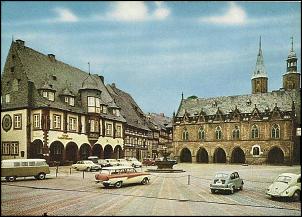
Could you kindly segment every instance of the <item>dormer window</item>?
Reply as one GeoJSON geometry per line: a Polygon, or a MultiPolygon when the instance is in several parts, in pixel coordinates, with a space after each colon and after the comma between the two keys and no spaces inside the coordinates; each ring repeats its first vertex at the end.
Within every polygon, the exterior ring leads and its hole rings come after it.
{"type": "Polygon", "coordinates": [[[69,96],[65,96],[64,99],[65,103],[66,103],[71,106],[74,106],[74,97],[69,96]]]}
{"type": "Polygon", "coordinates": [[[51,101],[55,101],[54,100],[55,95],[54,92],[44,90],[43,92],[42,90],[42,95],[45,99],[46,98],[51,101]]]}
{"type": "Polygon", "coordinates": [[[87,99],[88,101],[88,112],[95,113],[100,113],[100,99],[96,97],[90,96],[89,95],[87,99]]]}
{"type": "Polygon", "coordinates": [[[102,113],[107,114],[107,108],[104,104],[102,107],[102,113]]]}

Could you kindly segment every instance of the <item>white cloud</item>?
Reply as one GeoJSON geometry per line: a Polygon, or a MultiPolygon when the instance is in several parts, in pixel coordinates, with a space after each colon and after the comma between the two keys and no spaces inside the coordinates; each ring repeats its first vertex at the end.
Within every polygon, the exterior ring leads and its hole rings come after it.
{"type": "Polygon", "coordinates": [[[54,11],[56,12],[58,16],[55,20],[55,21],[60,22],[77,22],[79,20],[77,16],[70,10],[65,8],[55,8],[54,11]]]}
{"type": "Polygon", "coordinates": [[[146,21],[151,20],[162,20],[166,18],[170,15],[170,10],[161,2],[155,2],[156,6],[156,9],[151,13],[148,7],[145,2],[141,1],[118,1],[120,2],[116,2],[112,3],[112,9],[106,15],[107,18],[119,21],[134,22],[146,21]]]}
{"type": "Polygon", "coordinates": [[[234,2],[230,2],[230,4],[228,10],[222,15],[211,16],[205,17],[201,17],[200,20],[202,22],[216,24],[235,25],[243,25],[247,23],[247,15],[245,11],[245,10],[240,7],[234,2]]]}

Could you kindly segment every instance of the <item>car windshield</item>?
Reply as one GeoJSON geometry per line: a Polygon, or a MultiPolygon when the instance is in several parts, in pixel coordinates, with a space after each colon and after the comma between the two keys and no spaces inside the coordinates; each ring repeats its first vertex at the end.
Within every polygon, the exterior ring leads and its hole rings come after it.
{"type": "Polygon", "coordinates": [[[228,174],[222,173],[217,173],[215,176],[215,178],[222,178],[226,179],[228,176],[228,174]]]}
{"type": "Polygon", "coordinates": [[[277,182],[281,182],[288,183],[290,182],[292,178],[288,176],[279,176],[275,181],[277,182]]]}

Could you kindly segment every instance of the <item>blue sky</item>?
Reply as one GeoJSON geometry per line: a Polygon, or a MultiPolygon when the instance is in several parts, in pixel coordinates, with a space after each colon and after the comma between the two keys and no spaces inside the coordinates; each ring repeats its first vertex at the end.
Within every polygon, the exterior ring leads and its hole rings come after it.
{"type": "MultiPolygon", "coordinates": [[[[185,97],[195,95],[201,98],[220,96],[251,94],[251,76],[255,67],[260,35],[261,35],[265,67],[269,78],[269,91],[279,89],[282,85],[282,77],[286,69],[285,61],[289,52],[291,44],[290,37],[294,36],[294,47],[300,63],[301,59],[301,2],[295,2],[152,2],[88,2],[12,1],[1,1],[1,73],[11,42],[12,38],[25,40],[26,45],[45,54],[51,53],[55,54],[57,59],[88,72],[88,62],[90,62],[91,73],[103,75],[106,83],[115,83],[117,87],[131,94],[144,112],[163,112],[170,117],[178,108],[182,91],[185,97]]],[[[301,71],[299,63],[298,71],[301,71]]]]}

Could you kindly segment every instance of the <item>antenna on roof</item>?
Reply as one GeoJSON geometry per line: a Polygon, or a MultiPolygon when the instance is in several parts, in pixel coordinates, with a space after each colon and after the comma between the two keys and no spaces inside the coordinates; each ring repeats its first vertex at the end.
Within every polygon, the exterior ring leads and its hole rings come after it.
{"type": "Polygon", "coordinates": [[[89,68],[88,72],[89,70],[89,76],[90,74],[90,62],[88,62],[88,68],[89,66],[88,70],[89,68]]]}
{"type": "Polygon", "coordinates": [[[14,42],[14,36],[12,34],[12,42],[14,42]]]}
{"type": "Polygon", "coordinates": [[[291,45],[291,51],[293,51],[293,35],[291,38],[291,43],[292,47],[291,45]]]}

